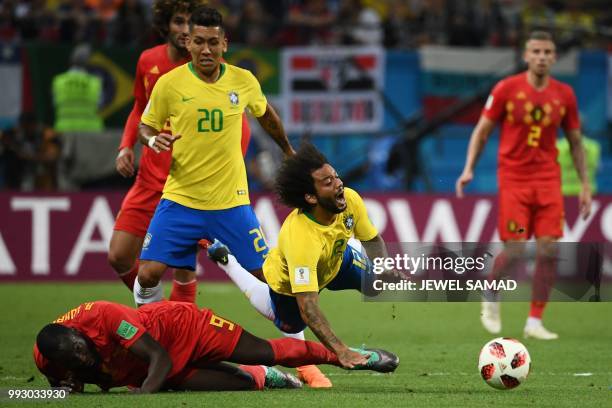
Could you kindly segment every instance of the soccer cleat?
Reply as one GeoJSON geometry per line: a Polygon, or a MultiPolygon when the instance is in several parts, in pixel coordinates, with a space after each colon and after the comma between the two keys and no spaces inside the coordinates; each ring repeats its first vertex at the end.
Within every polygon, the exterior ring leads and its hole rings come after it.
{"type": "Polygon", "coordinates": [[[499,302],[482,301],[481,306],[481,314],[480,319],[483,326],[488,332],[493,334],[497,334],[501,332],[501,327],[500,306],[499,302]]]}
{"type": "Polygon", "coordinates": [[[213,261],[224,265],[228,265],[228,256],[230,253],[229,248],[221,242],[216,239],[211,243],[206,240],[200,240],[198,243],[199,246],[207,250],[207,254],[209,258],[213,261]]]}
{"type": "Polygon", "coordinates": [[[312,388],[331,388],[332,384],[330,380],[321,372],[317,366],[313,365],[308,365],[304,366],[298,367],[295,369],[297,370],[299,379],[303,381],[308,384],[312,388]]]}
{"type": "Polygon", "coordinates": [[[291,374],[283,372],[273,367],[266,367],[266,371],[264,387],[269,388],[289,388],[287,389],[302,388],[302,382],[297,378],[291,374]]]}
{"type": "Polygon", "coordinates": [[[542,340],[554,340],[559,338],[558,334],[550,331],[545,328],[542,324],[537,325],[531,325],[525,326],[523,335],[526,339],[530,338],[542,340]]]}
{"type": "Polygon", "coordinates": [[[399,357],[396,355],[388,351],[380,349],[371,349],[361,347],[363,348],[350,348],[350,349],[363,355],[369,355],[368,361],[363,365],[355,366],[353,370],[371,370],[383,373],[387,373],[395,371],[399,364],[399,357]]]}

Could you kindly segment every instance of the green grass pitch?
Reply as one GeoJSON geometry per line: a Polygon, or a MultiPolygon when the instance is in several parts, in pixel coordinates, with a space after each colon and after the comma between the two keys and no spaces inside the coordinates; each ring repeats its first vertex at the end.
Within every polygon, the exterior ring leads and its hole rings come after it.
{"type": "MultiPolygon", "coordinates": [[[[338,336],[351,345],[364,344],[388,349],[400,355],[401,365],[395,374],[383,375],[366,372],[348,372],[328,365],[323,368],[335,385],[330,390],[277,390],[260,392],[210,393],[166,393],[143,396],[128,395],[124,388],[105,394],[99,393],[96,386],[88,386],[84,395],[70,396],[67,401],[33,403],[0,401],[0,405],[26,406],[117,407],[266,406],[390,406],[435,407],[478,406],[595,407],[610,406],[612,399],[612,303],[552,303],[545,314],[547,327],[560,334],[560,340],[551,342],[525,341],[532,358],[532,371],[526,383],[512,391],[496,391],[482,381],[476,368],[479,349],[492,337],[479,326],[479,303],[364,303],[358,293],[323,291],[322,306],[338,336]]],[[[42,388],[48,385],[32,363],[31,348],[37,331],[46,323],[84,301],[105,299],[132,305],[131,294],[119,283],[98,283],[78,284],[57,283],[53,284],[0,284],[0,388],[42,388]]],[[[253,333],[262,337],[280,337],[273,325],[255,312],[241,294],[230,284],[200,283],[197,303],[213,309],[219,314],[237,322],[253,333]]],[[[520,339],[528,307],[528,303],[503,303],[503,335],[520,339]]]]}

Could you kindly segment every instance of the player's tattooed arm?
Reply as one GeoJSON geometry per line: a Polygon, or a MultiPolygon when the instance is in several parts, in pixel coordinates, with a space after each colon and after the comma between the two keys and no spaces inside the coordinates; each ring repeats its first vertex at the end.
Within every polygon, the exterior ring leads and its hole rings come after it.
{"type": "Polygon", "coordinates": [[[345,368],[352,368],[357,365],[366,364],[367,358],[361,354],[351,350],[336,336],[331,328],[329,323],[319,307],[319,297],[317,292],[296,293],[296,298],[300,311],[301,316],[303,320],[323,344],[337,355],[340,362],[345,368]]]}
{"type": "Polygon", "coordinates": [[[295,152],[288,139],[281,120],[277,113],[272,106],[268,103],[265,113],[257,119],[264,130],[268,133],[287,156],[291,156],[295,154],[295,152]]]}
{"type": "Polygon", "coordinates": [[[380,234],[377,234],[374,238],[368,241],[363,241],[362,243],[368,255],[371,259],[378,258],[384,258],[388,257],[388,253],[385,242],[380,234]]]}
{"type": "MultiPolygon", "coordinates": [[[[363,241],[362,243],[367,253],[368,257],[372,260],[378,258],[386,258],[389,256],[385,241],[379,233],[374,238],[368,241],[363,241]]],[[[401,279],[408,279],[407,277],[395,269],[385,271],[382,275],[382,278],[391,281],[397,281],[401,279]]]]}
{"type": "Polygon", "coordinates": [[[329,349],[336,352],[348,347],[343,342],[338,339],[332,330],[326,318],[323,314],[318,304],[319,296],[317,292],[306,292],[304,293],[297,293],[296,298],[299,308],[301,316],[304,321],[311,329],[323,344],[329,349]]]}
{"type": "Polygon", "coordinates": [[[144,333],[128,350],[149,363],[148,372],[147,376],[143,382],[141,388],[136,392],[143,393],[151,393],[159,391],[172,367],[172,362],[166,350],[154,339],[148,333],[144,333]]]}

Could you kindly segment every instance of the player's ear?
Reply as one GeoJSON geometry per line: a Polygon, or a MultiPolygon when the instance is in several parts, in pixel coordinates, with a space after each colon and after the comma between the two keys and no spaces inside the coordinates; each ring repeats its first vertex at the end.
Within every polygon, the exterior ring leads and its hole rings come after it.
{"type": "Polygon", "coordinates": [[[223,53],[227,52],[228,48],[228,40],[226,36],[224,35],[222,44],[224,45],[222,47],[223,53]]]}
{"type": "Polygon", "coordinates": [[[307,203],[313,205],[313,206],[317,204],[318,202],[315,194],[305,194],[304,197],[307,203]]]}

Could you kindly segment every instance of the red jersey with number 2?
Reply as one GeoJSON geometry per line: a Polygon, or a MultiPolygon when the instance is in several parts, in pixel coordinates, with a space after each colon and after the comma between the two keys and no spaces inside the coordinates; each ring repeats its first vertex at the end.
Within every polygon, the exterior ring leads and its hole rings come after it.
{"type": "Polygon", "coordinates": [[[505,78],[497,83],[490,95],[483,110],[482,114],[489,119],[501,123],[501,132],[498,155],[498,178],[500,186],[524,185],[537,186],[560,185],[560,171],[557,159],[556,141],[558,128],[563,128],[566,132],[580,128],[579,116],[575,94],[570,86],[549,76],[548,86],[538,91],[527,80],[527,72],[505,78]]]}

